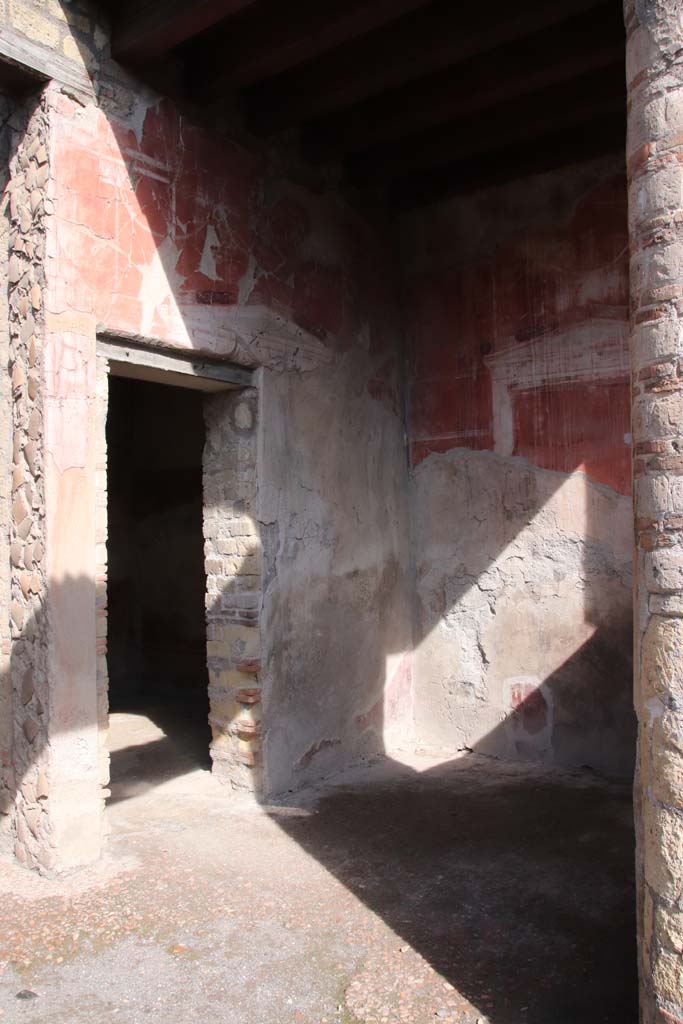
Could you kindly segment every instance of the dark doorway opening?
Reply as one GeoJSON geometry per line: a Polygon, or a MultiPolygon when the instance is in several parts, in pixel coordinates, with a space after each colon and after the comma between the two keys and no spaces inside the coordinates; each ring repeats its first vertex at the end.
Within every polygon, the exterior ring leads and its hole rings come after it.
{"type": "Polygon", "coordinates": [[[202,394],[197,391],[111,376],[107,424],[108,495],[108,655],[112,802],[143,792],[149,786],[200,767],[209,769],[208,676],[206,662],[205,583],[202,520],[203,513],[202,460],[205,437],[202,394]]]}

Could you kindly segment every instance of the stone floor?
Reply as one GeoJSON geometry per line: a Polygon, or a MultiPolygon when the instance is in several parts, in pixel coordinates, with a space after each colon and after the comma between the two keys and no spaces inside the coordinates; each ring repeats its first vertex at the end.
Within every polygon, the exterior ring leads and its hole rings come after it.
{"type": "Polygon", "coordinates": [[[148,717],[129,714],[113,716],[115,785],[108,813],[111,829],[107,855],[101,865],[57,882],[38,879],[4,859],[0,865],[0,1020],[33,1024],[186,1023],[208,1019],[227,1024],[342,1024],[455,1022],[505,1024],[636,1024],[636,1011],[630,787],[605,781],[588,772],[547,772],[468,756],[440,765],[423,757],[349,769],[332,788],[310,791],[289,805],[254,808],[224,792],[198,764],[204,753],[148,717]]]}

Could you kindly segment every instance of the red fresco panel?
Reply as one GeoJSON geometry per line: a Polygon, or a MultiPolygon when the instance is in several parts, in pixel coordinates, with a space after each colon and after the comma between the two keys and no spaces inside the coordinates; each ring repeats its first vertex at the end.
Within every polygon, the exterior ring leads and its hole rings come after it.
{"type": "Polygon", "coordinates": [[[542,467],[566,472],[582,471],[596,481],[606,484],[621,493],[630,493],[630,409],[628,381],[592,385],[580,383],[520,393],[514,397],[514,413],[515,453],[542,467]]]}
{"type": "Polygon", "coordinates": [[[575,330],[602,321],[626,324],[628,301],[628,265],[626,191],[623,177],[605,179],[571,206],[566,186],[575,170],[567,169],[556,176],[557,186],[546,191],[536,222],[510,231],[517,215],[513,205],[506,211],[504,192],[494,200],[478,199],[483,215],[474,234],[485,239],[474,259],[464,260],[468,240],[449,228],[447,207],[442,220],[431,211],[421,238],[425,271],[410,281],[407,291],[407,319],[411,461],[415,464],[429,455],[459,447],[494,448],[492,390],[486,356],[514,352],[517,345],[533,345],[534,359],[538,359],[538,384],[526,382],[522,393],[510,382],[514,424],[514,453],[544,468],[570,472],[577,469],[625,494],[630,491],[629,404],[628,380],[625,374],[600,376],[602,353],[595,348],[596,381],[571,383],[571,358],[576,359],[576,348],[564,358],[562,346],[575,330]],[[554,359],[544,359],[543,345],[553,346],[554,359]],[[429,253],[439,266],[429,268],[429,253]]]}

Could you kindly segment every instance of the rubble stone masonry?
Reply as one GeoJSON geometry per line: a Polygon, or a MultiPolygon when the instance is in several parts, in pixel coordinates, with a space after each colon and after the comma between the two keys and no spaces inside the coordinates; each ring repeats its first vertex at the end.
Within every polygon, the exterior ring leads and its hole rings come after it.
{"type": "Polygon", "coordinates": [[[625,13],[627,30],[629,218],[630,222],[634,473],[636,544],[636,665],[635,696],[639,725],[639,743],[636,788],[642,1013],[643,1023],[683,1020],[683,511],[683,117],[683,13],[677,0],[626,0],[625,13]]]}
{"type": "Polygon", "coordinates": [[[48,211],[45,187],[49,173],[48,124],[45,100],[41,99],[30,113],[27,128],[13,157],[7,193],[9,197],[9,252],[8,273],[9,337],[9,373],[12,391],[12,487],[10,547],[11,565],[10,625],[13,643],[10,667],[13,692],[13,750],[16,811],[16,854],[20,862],[50,870],[54,864],[48,791],[48,739],[49,699],[47,675],[47,641],[45,553],[45,505],[43,445],[44,417],[42,384],[44,327],[43,305],[45,252],[45,222],[48,211]]]}
{"type": "MultiPolygon", "coordinates": [[[[7,830],[12,822],[10,816],[13,803],[14,775],[12,761],[13,734],[12,687],[10,672],[11,641],[9,628],[10,578],[9,532],[4,528],[0,534],[0,830],[7,830]]],[[[5,190],[9,179],[9,161],[12,139],[12,117],[15,105],[9,97],[0,92],[0,184],[3,194],[0,210],[0,273],[5,281],[7,276],[9,227],[9,197],[5,190]]],[[[3,468],[0,478],[0,523],[9,524],[11,500],[11,456],[12,448],[11,405],[11,384],[9,374],[4,371],[0,377],[0,401],[3,411],[0,421],[0,462],[3,468]]],[[[0,359],[5,369],[9,362],[8,294],[5,287],[0,292],[0,359]]]]}

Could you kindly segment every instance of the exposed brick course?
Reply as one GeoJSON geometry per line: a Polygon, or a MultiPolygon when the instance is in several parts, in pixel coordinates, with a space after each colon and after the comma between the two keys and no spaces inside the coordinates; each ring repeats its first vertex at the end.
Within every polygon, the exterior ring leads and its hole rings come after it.
{"type": "Polygon", "coordinates": [[[203,463],[204,491],[205,568],[207,576],[207,648],[210,683],[210,721],[212,732],[211,753],[214,773],[237,788],[258,789],[261,782],[261,690],[257,683],[260,669],[261,545],[256,509],[258,392],[253,388],[207,398],[205,404],[207,436],[203,463]]]}

